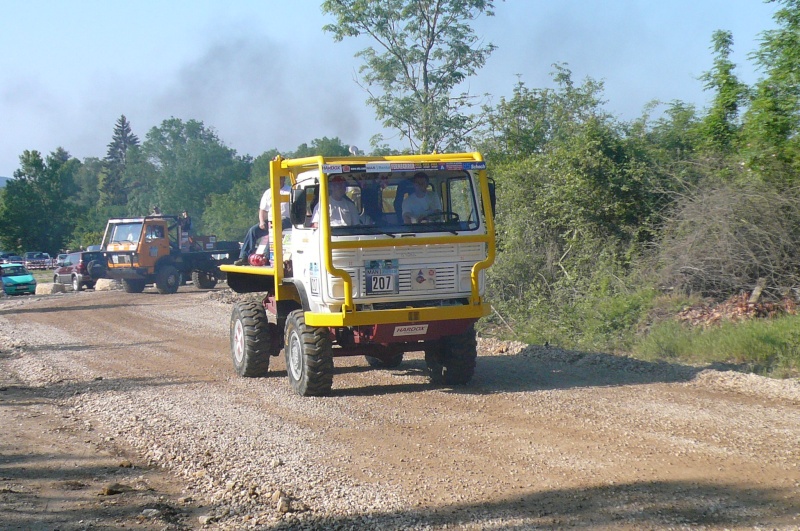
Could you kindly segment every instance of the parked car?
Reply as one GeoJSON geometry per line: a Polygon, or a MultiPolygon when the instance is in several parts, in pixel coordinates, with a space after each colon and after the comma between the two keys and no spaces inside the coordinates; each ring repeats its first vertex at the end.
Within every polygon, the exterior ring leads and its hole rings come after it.
{"type": "Polygon", "coordinates": [[[23,265],[14,263],[12,264],[0,264],[0,271],[4,293],[8,295],[29,294],[35,294],[36,290],[36,281],[33,276],[23,265]]]}
{"type": "Polygon", "coordinates": [[[107,269],[105,259],[102,252],[94,252],[83,251],[68,254],[61,264],[54,272],[53,282],[63,284],[71,284],[74,291],[80,291],[85,288],[93,288],[97,280],[106,276],[107,269]]]}
{"type": "Polygon", "coordinates": [[[24,256],[24,264],[26,268],[30,270],[41,269],[41,270],[50,268],[52,264],[52,259],[48,253],[40,252],[26,252],[24,256]]]}
{"type": "Polygon", "coordinates": [[[8,255],[2,259],[1,263],[4,264],[15,264],[24,265],[24,261],[23,258],[17,255],[8,255]]]}

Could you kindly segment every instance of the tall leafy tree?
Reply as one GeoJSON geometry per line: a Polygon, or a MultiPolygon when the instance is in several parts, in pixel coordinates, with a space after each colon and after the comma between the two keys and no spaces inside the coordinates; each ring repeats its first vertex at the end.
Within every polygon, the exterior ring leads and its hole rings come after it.
{"type": "Polygon", "coordinates": [[[369,36],[378,46],[365,48],[356,55],[365,61],[360,69],[369,96],[367,100],[385,127],[395,129],[407,140],[415,151],[447,151],[460,148],[476,125],[476,119],[468,113],[476,98],[467,92],[454,93],[458,86],[483,66],[495,47],[491,44],[483,45],[472,29],[471,22],[482,15],[493,16],[493,0],[325,0],[322,4],[323,12],[336,17],[336,23],[323,26],[338,42],[347,37],[369,36]]]}
{"type": "Polygon", "coordinates": [[[76,194],[77,188],[73,179],[81,165],[80,161],[72,157],[63,148],[59,148],[44,159],[38,151],[25,151],[20,157],[20,168],[14,172],[14,179],[7,183],[0,209],[0,239],[4,247],[19,251],[28,250],[43,251],[53,253],[62,248],[73,231],[75,220],[75,203],[72,199],[76,194]]]}
{"type": "Polygon", "coordinates": [[[129,150],[136,148],[139,144],[138,136],[133,134],[130,123],[122,114],[115,126],[112,140],[109,144],[105,159],[106,167],[100,179],[99,186],[101,194],[101,202],[106,205],[124,205],[127,201],[127,192],[122,178],[128,156],[129,150]]]}
{"type": "Polygon", "coordinates": [[[163,213],[177,213],[185,209],[189,210],[199,229],[202,225],[202,214],[207,204],[207,198],[212,194],[224,194],[231,190],[234,183],[248,179],[252,162],[248,156],[238,156],[234,150],[224,145],[215,132],[196,120],[183,121],[172,117],[149,131],[140,149],[131,150],[125,169],[124,178],[130,194],[128,205],[131,214],[144,214],[157,204],[163,213]]]}
{"type": "Polygon", "coordinates": [[[729,153],[733,148],[740,129],[739,114],[742,107],[746,104],[748,93],[748,87],[739,81],[734,72],[736,66],[730,59],[733,42],[732,32],[719,30],[712,35],[713,50],[716,55],[712,69],[700,78],[705,83],[704,88],[714,92],[714,98],[711,106],[703,120],[702,131],[706,145],[715,150],[722,153],[729,153]]]}
{"type": "Polygon", "coordinates": [[[749,166],[766,180],[791,183],[796,181],[795,175],[800,168],[800,139],[797,134],[800,129],[800,0],[772,0],[782,6],[773,16],[778,28],[762,32],[760,46],[751,56],[766,75],[756,85],[752,102],[746,114],[743,134],[745,153],[749,166]]]}

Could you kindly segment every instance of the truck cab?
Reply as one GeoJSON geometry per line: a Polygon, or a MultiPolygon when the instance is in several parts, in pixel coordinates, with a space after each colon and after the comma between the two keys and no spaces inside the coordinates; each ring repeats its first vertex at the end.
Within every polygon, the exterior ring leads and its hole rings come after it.
{"type": "Polygon", "coordinates": [[[474,323],[490,310],[484,298],[485,270],[494,260],[493,189],[486,176],[486,165],[478,153],[461,154],[331,158],[315,157],[291,160],[276,159],[270,163],[274,205],[281,200],[274,185],[282,174],[293,183],[290,197],[291,229],[285,230],[273,219],[267,266],[222,266],[232,290],[242,292],[265,291],[262,308],[235,309],[232,318],[232,354],[236,371],[246,377],[264,370],[248,370],[249,366],[268,367],[268,357],[284,347],[291,386],[300,394],[326,394],[330,389],[334,356],[364,355],[372,366],[394,367],[401,362],[404,352],[424,350],[431,379],[436,383],[463,384],[470,380],[475,369],[476,347],[474,323]],[[262,332],[248,328],[241,315],[254,313],[266,321],[262,332]],[[260,353],[248,350],[248,333],[271,347],[260,353]],[[430,212],[410,211],[408,201],[427,202],[430,212]],[[311,338],[322,350],[307,348],[311,338]]]}

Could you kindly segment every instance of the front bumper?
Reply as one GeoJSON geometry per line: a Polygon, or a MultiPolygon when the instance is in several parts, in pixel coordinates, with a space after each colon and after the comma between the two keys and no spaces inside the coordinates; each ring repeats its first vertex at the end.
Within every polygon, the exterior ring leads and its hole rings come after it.
{"type": "Polygon", "coordinates": [[[147,280],[148,276],[147,268],[119,267],[109,267],[106,274],[109,278],[117,280],[147,280]]]}
{"type": "Polygon", "coordinates": [[[16,285],[4,285],[3,288],[4,292],[9,295],[35,294],[36,290],[36,284],[18,284],[16,285]]]}

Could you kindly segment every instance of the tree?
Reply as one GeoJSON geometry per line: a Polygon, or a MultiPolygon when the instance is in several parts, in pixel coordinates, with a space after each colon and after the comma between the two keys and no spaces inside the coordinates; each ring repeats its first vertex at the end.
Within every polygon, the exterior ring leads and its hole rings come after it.
{"type": "Polygon", "coordinates": [[[27,250],[35,250],[54,253],[61,249],[71,234],[74,227],[76,210],[72,198],[76,196],[77,188],[74,182],[74,177],[81,165],[80,161],[72,157],[63,148],[58,148],[44,160],[38,151],[25,151],[20,158],[20,169],[14,171],[14,179],[7,183],[0,209],[0,239],[4,247],[18,251],[27,250]]]}
{"type": "Polygon", "coordinates": [[[760,48],[750,56],[767,75],[756,84],[752,102],[744,117],[743,144],[748,166],[760,174],[764,180],[791,183],[800,168],[800,139],[797,134],[800,127],[800,0],[777,0],[783,6],[773,17],[778,28],[762,32],[760,48]]]}
{"type": "Polygon", "coordinates": [[[602,82],[587,78],[581,85],[575,86],[571,72],[565,64],[553,64],[554,70],[551,75],[558,86],[554,89],[529,89],[520,81],[514,89],[512,98],[507,100],[503,97],[495,108],[484,107],[486,127],[476,134],[481,149],[495,160],[505,160],[525,158],[535,153],[540,153],[549,145],[566,140],[573,135],[576,126],[593,116],[606,121],[610,116],[601,110],[603,86],[602,82]]]}
{"type": "Polygon", "coordinates": [[[700,79],[705,82],[705,89],[716,91],[711,107],[703,120],[702,131],[706,145],[713,149],[722,153],[727,153],[732,150],[740,128],[738,121],[740,108],[746,103],[748,94],[748,87],[738,80],[734,73],[735,66],[730,60],[731,49],[733,44],[732,32],[719,30],[712,35],[713,49],[716,56],[712,70],[704,74],[700,79]]]}
{"type": "Polygon", "coordinates": [[[202,224],[202,214],[207,204],[207,198],[212,194],[224,194],[231,190],[234,184],[250,177],[251,158],[237,156],[236,151],[225,146],[212,129],[206,128],[202,122],[194,120],[184,121],[172,117],[149,131],[141,147],[130,151],[124,174],[124,182],[129,192],[128,210],[130,214],[142,215],[150,211],[152,206],[159,205],[163,213],[176,213],[185,209],[190,212],[199,229],[202,224]]]}
{"type": "Polygon", "coordinates": [[[100,179],[99,186],[101,193],[101,203],[107,205],[123,205],[127,203],[127,192],[122,178],[128,157],[128,151],[140,145],[138,137],[131,132],[131,127],[125,116],[121,115],[116,124],[112,140],[108,145],[107,154],[105,158],[106,167],[100,179]]]}
{"type": "Polygon", "coordinates": [[[356,54],[365,61],[360,69],[369,95],[367,102],[375,108],[377,116],[385,127],[395,129],[418,152],[447,151],[460,148],[465,144],[468,134],[476,127],[476,119],[464,113],[475,104],[474,97],[467,92],[453,94],[454,89],[483,66],[495,47],[491,44],[482,45],[469,24],[481,15],[493,16],[493,0],[386,0],[379,2],[368,0],[325,0],[322,4],[323,12],[337,17],[336,23],[325,25],[323,29],[333,34],[336,43],[347,37],[370,36],[379,46],[366,48],[356,54]]]}
{"type": "Polygon", "coordinates": [[[296,158],[321,155],[322,156],[349,156],[349,147],[343,143],[338,137],[330,138],[324,137],[321,139],[317,138],[312,141],[310,146],[305,143],[299,145],[295,152],[290,155],[296,158]]]}

